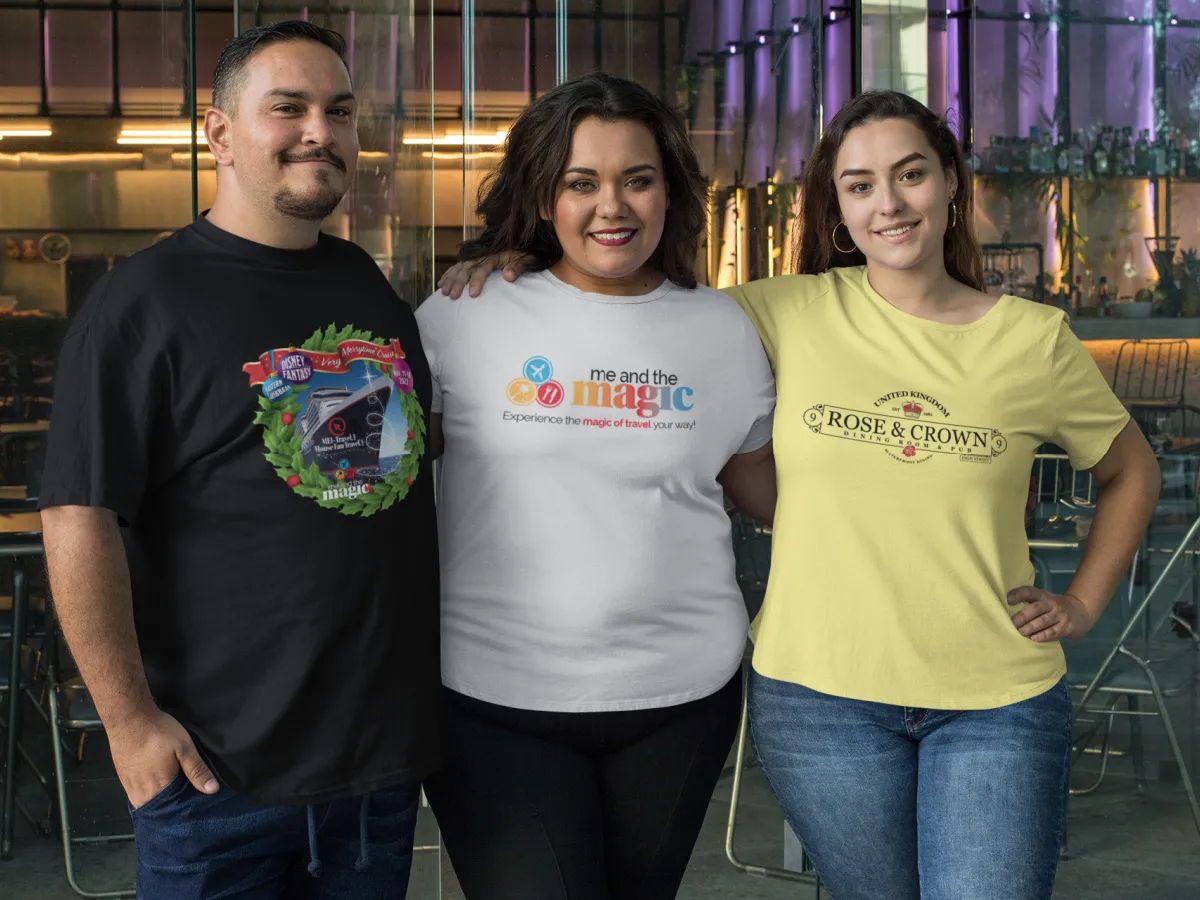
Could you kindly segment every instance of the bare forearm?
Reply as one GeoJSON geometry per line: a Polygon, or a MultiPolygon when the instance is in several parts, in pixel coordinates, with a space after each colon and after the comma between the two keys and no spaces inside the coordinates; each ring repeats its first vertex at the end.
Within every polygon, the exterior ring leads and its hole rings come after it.
{"type": "Polygon", "coordinates": [[[719,480],[726,494],[740,511],[767,525],[773,524],[777,495],[775,466],[773,456],[769,455],[748,465],[728,467],[719,480]]]}
{"type": "Polygon", "coordinates": [[[70,649],[103,721],[110,726],[156,710],[143,670],[134,625],[128,564],[115,515],[106,510],[83,507],[51,507],[42,512],[46,559],[54,604],[70,649]]]}
{"type": "Polygon", "coordinates": [[[1066,593],[1076,597],[1087,607],[1094,621],[1100,617],[1124,576],[1151,517],[1159,495],[1160,477],[1157,467],[1137,466],[1121,473],[1103,488],[1088,535],[1081,561],[1066,593]]]}

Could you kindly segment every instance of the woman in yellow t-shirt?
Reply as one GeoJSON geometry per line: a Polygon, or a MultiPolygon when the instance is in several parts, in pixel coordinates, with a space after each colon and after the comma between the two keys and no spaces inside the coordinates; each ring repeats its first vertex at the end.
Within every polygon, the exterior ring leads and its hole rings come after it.
{"type": "Polygon", "coordinates": [[[981,251],[971,230],[971,184],[958,144],[946,123],[917,101],[894,92],[871,92],[853,99],[835,116],[809,162],[796,275],[755,282],[730,290],[755,321],[777,376],[775,443],[778,490],[769,587],[758,621],[749,699],[754,748],[773,791],[837,900],[1049,900],[1065,823],[1071,743],[1071,706],[1060,639],[1082,637],[1099,618],[1131,560],[1158,497],[1159,471],[1152,452],[1058,308],[983,293],[981,251]],[[1075,469],[1092,471],[1102,489],[1083,557],[1065,595],[1034,589],[1021,498],[1037,447],[1047,441],[1063,447],[1075,469]]]}
{"type": "MultiPolygon", "coordinates": [[[[1071,706],[1060,639],[1082,637],[1098,619],[1124,574],[1157,500],[1160,474],[1154,456],[1059,309],[982,291],[982,253],[971,231],[971,184],[956,139],[944,121],[907,95],[875,91],[853,99],[832,119],[808,166],[796,274],[728,289],[755,322],[778,379],[774,445],[778,483],[771,573],[765,601],[754,627],[755,651],[749,685],[750,721],[756,754],[776,797],[836,900],[1049,900],[1065,823],[1071,741],[1071,706]],[[1024,492],[1037,448],[1048,441],[1064,448],[1076,470],[1091,470],[1102,488],[1083,558],[1065,594],[1035,589],[1023,522],[1024,492]]],[[[445,286],[456,293],[506,259],[448,273],[445,286]]],[[[520,273],[521,260],[508,260],[507,278],[520,273]]]]}

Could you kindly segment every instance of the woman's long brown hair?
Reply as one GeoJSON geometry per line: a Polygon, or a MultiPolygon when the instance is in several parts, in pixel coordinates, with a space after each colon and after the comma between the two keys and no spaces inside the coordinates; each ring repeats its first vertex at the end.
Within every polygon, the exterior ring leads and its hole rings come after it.
{"type": "Polygon", "coordinates": [[[526,270],[547,269],[561,259],[563,251],[551,222],[542,218],[542,210],[553,210],[561,176],[567,163],[575,128],[583,119],[594,116],[605,122],[623,120],[641,123],[653,133],[662,161],[669,199],[662,237],[649,263],[674,283],[686,288],[696,287],[694,266],[707,215],[707,184],[680,113],[647,89],[629,80],[603,74],[588,74],[562,83],[524,109],[507,136],[505,158],[481,185],[477,210],[486,225],[481,235],[460,245],[459,260],[470,260],[506,251],[519,250],[533,257],[526,270]]]}
{"type": "MultiPolygon", "coordinates": [[[[957,209],[956,221],[948,224],[944,238],[944,258],[947,273],[961,284],[983,291],[983,267],[982,252],[972,229],[973,213],[972,182],[959,145],[947,122],[918,101],[899,92],[872,90],[855,97],[838,111],[818,143],[805,175],[800,219],[801,233],[792,263],[792,272],[804,274],[820,274],[832,268],[866,265],[866,258],[858,248],[847,254],[835,248],[833,230],[842,220],[834,176],[836,159],[847,132],[868,122],[891,119],[906,119],[921,130],[938,156],[943,169],[955,172],[958,187],[952,199],[957,209]]],[[[841,244],[850,239],[842,230],[841,244]]]]}

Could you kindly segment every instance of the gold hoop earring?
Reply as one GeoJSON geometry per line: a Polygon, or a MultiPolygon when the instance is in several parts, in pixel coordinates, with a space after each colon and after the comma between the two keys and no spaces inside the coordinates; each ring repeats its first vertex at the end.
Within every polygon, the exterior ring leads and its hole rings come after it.
{"type": "Polygon", "coordinates": [[[831,234],[831,238],[833,246],[839,253],[848,254],[855,252],[858,248],[852,243],[852,248],[848,250],[841,248],[836,242],[836,234],[837,228],[844,225],[844,222],[840,221],[835,225],[831,234]]]}
{"type": "Polygon", "coordinates": [[[949,229],[952,229],[956,226],[958,217],[957,212],[956,203],[952,200],[950,203],[951,221],[949,225],[949,229]]]}

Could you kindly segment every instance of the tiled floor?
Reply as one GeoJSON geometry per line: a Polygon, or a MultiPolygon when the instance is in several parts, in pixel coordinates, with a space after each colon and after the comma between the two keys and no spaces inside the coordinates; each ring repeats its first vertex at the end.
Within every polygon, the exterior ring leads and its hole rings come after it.
{"type": "MultiPolygon", "coordinates": [[[[1071,858],[1061,865],[1054,897],[1058,900],[1196,900],[1200,897],[1200,842],[1178,784],[1153,782],[1145,795],[1138,794],[1127,782],[1116,776],[1098,794],[1072,800],[1070,819],[1071,858]]],[[[729,809],[730,779],[724,779],[715,792],[704,829],[679,896],[680,900],[808,900],[815,897],[813,888],[741,873],[728,863],[724,853],[725,828],[729,809]]],[[[39,837],[21,820],[15,858],[0,865],[0,899],[5,900],[69,900],[74,897],[63,874],[61,847],[55,839],[39,837]]],[[[782,862],[782,819],[756,769],[749,769],[739,815],[737,853],[747,862],[776,866],[782,862]]],[[[91,889],[128,885],[132,875],[132,853],[129,844],[103,848],[95,847],[76,850],[80,876],[91,889]]],[[[120,828],[125,804],[113,785],[79,787],[75,807],[80,829],[110,833],[120,828]]],[[[435,900],[459,900],[463,898],[448,860],[434,852],[418,856],[408,897],[414,900],[435,900]]],[[[89,743],[86,763],[73,769],[72,777],[104,773],[107,761],[101,738],[89,743]]],[[[436,843],[436,826],[426,810],[419,825],[418,843],[436,843]]],[[[27,777],[22,784],[22,796],[32,804],[40,799],[40,788],[27,777]]],[[[1115,762],[1118,773],[1127,763],[1115,762]]]]}

